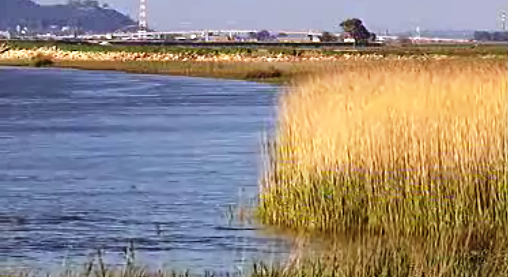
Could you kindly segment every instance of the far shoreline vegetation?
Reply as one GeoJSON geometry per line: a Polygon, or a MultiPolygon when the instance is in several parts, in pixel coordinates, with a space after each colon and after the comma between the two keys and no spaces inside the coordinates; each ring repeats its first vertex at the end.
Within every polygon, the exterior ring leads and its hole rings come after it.
{"type": "Polygon", "coordinates": [[[304,75],[314,74],[343,60],[350,60],[376,57],[376,59],[418,59],[469,58],[486,57],[504,59],[508,58],[508,53],[504,45],[477,44],[473,45],[467,44],[419,45],[404,43],[397,45],[377,47],[324,47],[320,49],[268,47],[261,48],[247,47],[231,47],[141,46],[85,44],[44,41],[35,42],[29,41],[9,41],[0,47],[0,65],[8,66],[52,67],[91,70],[109,70],[145,74],[154,74],[233,79],[279,84],[286,84],[304,75]],[[90,59],[58,58],[56,52],[88,55],[92,58],[95,54],[104,56],[121,53],[130,57],[122,60],[107,59],[103,57],[90,59]],[[157,60],[156,55],[173,55],[179,57],[171,60],[157,60]],[[30,52],[24,56],[7,57],[11,51],[30,52]],[[236,57],[236,60],[214,60],[213,57],[236,57]],[[144,58],[155,55],[155,58],[148,60],[144,58]],[[276,60],[281,57],[285,57],[282,61],[276,60]],[[2,47],[5,51],[4,55],[1,54],[2,47]]]}
{"type": "Polygon", "coordinates": [[[319,43],[310,42],[290,43],[286,44],[275,41],[269,31],[265,30],[250,34],[256,42],[238,43],[233,40],[213,42],[195,41],[187,41],[182,44],[165,41],[156,42],[148,40],[144,43],[140,41],[52,41],[8,40],[4,47],[0,47],[0,65],[69,68],[92,70],[112,70],[133,73],[141,73],[186,76],[235,79],[280,84],[287,84],[307,76],[321,73],[340,65],[344,62],[370,60],[418,59],[423,60],[467,58],[507,58],[508,54],[505,45],[485,43],[442,43],[438,44],[414,43],[411,39],[403,37],[383,43],[376,40],[377,35],[369,31],[361,19],[351,18],[341,22],[339,26],[344,32],[339,35],[324,31],[319,37],[319,43]]]}

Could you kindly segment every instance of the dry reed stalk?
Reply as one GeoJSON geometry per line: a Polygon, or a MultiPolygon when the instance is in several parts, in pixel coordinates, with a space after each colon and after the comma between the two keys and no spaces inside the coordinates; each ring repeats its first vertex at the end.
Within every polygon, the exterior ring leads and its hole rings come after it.
{"type": "Polygon", "coordinates": [[[458,60],[425,62],[409,61],[368,64],[362,63],[324,76],[311,78],[293,88],[281,97],[279,108],[279,123],[270,153],[270,165],[261,192],[261,216],[265,222],[297,229],[317,229],[322,231],[345,230],[358,227],[387,232],[419,233],[439,230],[444,226],[467,226],[471,224],[499,224],[508,227],[507,183],[503,180],[506,173],[507,108],[507,73],[504,62],[458,60]]]}

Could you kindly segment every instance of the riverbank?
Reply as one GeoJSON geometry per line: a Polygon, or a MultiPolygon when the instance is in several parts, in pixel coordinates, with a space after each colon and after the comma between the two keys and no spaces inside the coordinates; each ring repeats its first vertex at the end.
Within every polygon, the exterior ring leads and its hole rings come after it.
{"type": "Polygon", "coordinates": [[[156,62],[134,61],[117,62],[113,61],[72,61],[68,60],[62,61],[53,61],[40,66],[36,66],[33,60],[5,60],[0,62],[0,66],[37,67],[48,67],[87,70],[115,71],[139,74],[156,74],[172,76],[178,76],[199,77],[250,81],[274,84],[282,84],[287,83],[291,80],[294,73],[279,67],[274,67],[267,64],[224,63],[209,62],[207,63],[183,62],[156,62]]]}
{"type": "Polygon", "coordinates": [[[342,67],[350,67],[362,62],[373,63],[392,61],[423,61],[469,59],[495,60],[505,58],[504,56],[493,53],[479,52],[473,55],[413,54],[381,53],[383,52],[360,53],[350,52],[333,55],[311,51],[295,53],[289,52],[262,52],[250,53],[246,51],[231,54],[207,52],[202,53],[194,51],[164,52],[99,51],[84,51],[62,50],[55,47],[42,47],[44,48],[10,49],[0,55],[0,65],[15,66],[47,66],[91,70],[112,70],[133,73],[142,73],[202,77],[233,79],[254,81],[279,84],[285,84],[309,75],[322,73],[342,67]]]}

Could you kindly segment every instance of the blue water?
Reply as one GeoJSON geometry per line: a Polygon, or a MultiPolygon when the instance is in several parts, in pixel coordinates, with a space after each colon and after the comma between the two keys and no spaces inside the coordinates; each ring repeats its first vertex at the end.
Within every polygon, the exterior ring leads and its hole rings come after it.
{"type": "Polygon", "coordinates": [[[283,238],[270,235],[254,226],[247,228],[229,228],[225,214],[228,205],[256,195],[262,136],[273,120],[276,86],[238,81],[128,74],[124,73],[49,69],[0,68],[0,265],[37,267],[46,270],[83,263],[97,249],[104,249],[108,263],[124,262],[123,250],[133,240],[139,263],[162,268],[191,268],[193,272],[206,269],[218,271],[233,270],[257,259],[269,260],[283,257],[288,250],[288,242],[283,238]]]}

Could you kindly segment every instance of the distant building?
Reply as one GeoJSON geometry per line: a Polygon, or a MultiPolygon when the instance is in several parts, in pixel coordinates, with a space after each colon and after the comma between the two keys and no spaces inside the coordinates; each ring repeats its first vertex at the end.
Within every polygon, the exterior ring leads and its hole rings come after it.
{"type": "Polygon", "coordinates": [[[321,39],[317,36],[310,36],[310,40],[313,42],[321,42],[321,39]]]}
{"type": "Polygon", "coordinates": [[[319,39],[318,37],[314,36],[313,35],[311,39],[311,36],[299,34],[283,34],[285,35],[280,35],[277,37],[277,41],[280,42],[296,43],[303,42],[307,42],[311,41],[318,42],[320,41],[315,41],[315,39],[319,39]]]}
{"type": "Polygon", "coordinates": [[[347,33],[343,33],[341,36],[343,42],[346,43],[355,43],[356,40],[355,40],[351,34],[347,33]]]}
{"type": "Polygon", "coordinates": [[[0,31],[0,39],[11,39],[11,35],[10,32],[6,31],[0,31]]]}
{"type": "Polygon", "coordinates": [[[474,41],[470,39],[456,39],[450,38],[430,37],[422,37],[416,36],[418,37],[413,37],[409,38],[411,39],[413,43],[461,43],[470,43],[474,41]]]}
{"type": "Polygon", "coordinates": [[[380,42],[394,41],[399,39],[399,37],[397,36],[384,35],[380,35],[376,37],[376,40],[380,42]]]}

